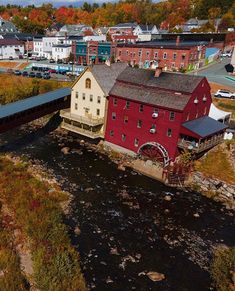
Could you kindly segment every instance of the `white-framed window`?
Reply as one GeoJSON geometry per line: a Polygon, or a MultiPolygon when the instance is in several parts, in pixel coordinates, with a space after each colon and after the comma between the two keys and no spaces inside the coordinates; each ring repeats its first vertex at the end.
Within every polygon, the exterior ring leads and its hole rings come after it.
{"type": "Polygon", "coordinates": [[[167,133],[167,135],[168,137],[172,137],[172,129],[168,128],[167,133]]]}
{"type": "Polygon", "coordinates": [[[141,128],[142,126],[142,120],[138,120],[137,123],[137,128],[141,128]]]}
{"type": "Polygon", "coordinates": [[[143,112],[144,110],[144,105],[142,104],[140,104],[139,108],[139,112],[143,112]]]}
{"type": "Polygon", "coordinates": [[[125,108],[128,109],[130,108],[130,101],[126,101],[126,105],[125,108]]]}
{"type": "Polygon", "coordinates": [[[163,59],[167,59],[167,53],[165,51],[163,54],[163,59]]]}
{"type": "Polygon", "coordinates": [[[175,112],[170,112],[169,118],[172,122],[175,118],[175,112]]]}
{"type": "Polygon", "coordinates": [[[116,112],[112,112],[112,120],[116,120],[116,112]]]}
{"type": "Polygon", "coordinates": [[[121,138],[122,136],[122,140],[123,142],[126,141],[126,135],[124,134],[122,134],[121,138]]]}
{"type": "Polygon", "coordinates": [[[96,115],[99,116],[100,116],[100,109],[96,109],[96,115]]]}
{"type": "Polygon", "coordinates": [[[117,98],[113,98],[113,106],[117,106],[117,98]]]}
{"type": "Polygon", "coordinates": [[[98,96],[97,99],[97,103],[99,103],[100,105],[101,101],[101,96],[98,96]]]}
{"type": "Polygon", "coordinates": [[[124,123],[128,123],[128,116],[124,116],[124,123]]]}
{"type": "Polygon", "coordinates": [[[85,100],[86,94],[84,92],[82,95],[82,99],[85,100]]]}
{"type": "Polygon", "coordinates": [[[75,103],[75,110],[78,110],[78,103],[75,103]]]}
{"type": "Polygon", "coordinates": [[[78,99],[78,92],[75,93],[75,98],[78,99]]]}
{"type": "Polygon", "coordinates": [[[93,100],[93,95],[91,93],[90,98],[90,102],[94,101],[93,100]]]}
{"type": "Polygon", "coordinates": [[[135,138],[134,142],[134,146],[137,147],[138,147],[139,143],[139,139],[137,138],[135,138]]]}

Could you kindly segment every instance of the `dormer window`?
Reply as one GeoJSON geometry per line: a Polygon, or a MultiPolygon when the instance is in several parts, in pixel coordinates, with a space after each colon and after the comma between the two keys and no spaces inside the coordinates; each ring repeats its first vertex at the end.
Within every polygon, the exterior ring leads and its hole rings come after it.
{"type": "Polygon", "coordinates": [[[91,81],[88,77],[85,82],[85,88],[87,89],[91,89],[91,81]]]}

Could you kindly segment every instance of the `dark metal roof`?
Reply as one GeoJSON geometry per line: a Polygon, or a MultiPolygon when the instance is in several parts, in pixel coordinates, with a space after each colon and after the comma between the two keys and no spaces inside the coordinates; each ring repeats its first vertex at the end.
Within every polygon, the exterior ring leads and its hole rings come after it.
{"type": "Polygon", "coordinates": [[[128,82],[133,84],[146,86],[151,87],[156,87],[161,89],[174,91],[177,92],[192,93],[198,85],[203,79],[203,76],[198,76],[176,73],[162,72],[159,77],[155,77],[155,71],[153,70],[140,69],[128,67],[118,76],[117,80],[124,82],[128,82]]]}
{"type": "Polygon", "coordinates": [[[120,23],[116,25],[115,25],[112,27],[110,28],[124,28],[128,27],[131,28],[135,28],[137,25],[137,23],[120,23]]]}
{"type": "Polygon", "coordinates": [[[148,88],[148,89],[141,87],[132,85],[126,83],[116,82],[110,92],[110,95],[116,96],[135,101],[148,104],[155,105],[153,106],[168,108],[181,111],[185,108],[190,98],[190,95],[183,94],[179,95],[173,92],[169,92],[156,88],[148,88]]]}
{"type": "Polygon", "coordinates": [[[224,124],[213,119],[207,116],[205,116],[194,120],[183,123],[182,126],[194,133],[195,133],[202,138],[215,134],[217,132],[218,132],[222,131],[228,127],[224,125],[224,124]]]}
{"type": "Polygon", "coordinates": [[[208,43],[209,42],[201,41],[181,41],[177,44],[176,45],[176,41],[159,41],[158,40],[154,41],[138,42],[134,44],[117,44],[117,47],[125,47],[150,48],[156,48],[183,49],[189,49],[196,46],[207,45],[208,43]]]}
{"type": "Polygon", "coordinates": [[[121,72],[127,67],[127,64],[125,63],[114,63],[109,66],[105,64],[95,65],[91,68],[91,70],[94,76],[104,92],[105,92],[106,95],[108,95],[116,80],[116,79],[121,72]]]}
{"type": "Polygon", "coordinates": [[[0,46],[11,45],[23,45],[23,43],[16,39],[0,39],[0,46]]]}
{"type": "Polygon", "coordinates": [[[43,94],[42,94],[12,103],[10,103],[6,105],[0,106],[0,118],[4,118],[8,116],[13,115],[20,112],[39,106],[50,102],[70,95],[71,93],[71,88],[62,88],[57,90],[43,94]]]}

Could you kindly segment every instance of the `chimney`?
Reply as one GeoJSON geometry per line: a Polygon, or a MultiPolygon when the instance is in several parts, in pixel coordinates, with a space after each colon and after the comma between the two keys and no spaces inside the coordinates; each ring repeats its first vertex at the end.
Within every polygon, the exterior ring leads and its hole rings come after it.
{"type": "Polygon", "coordinates": [[[157,78],[161,75],[162,71],[162,68],[161,67],[157,67],[155,70],[155,77],[157,78]]]}
{"type": "Polygon", "coordinates": [[[176,45],[178,46],[180,42],[180,36],[178,35],[176,39],[176,45]]]}

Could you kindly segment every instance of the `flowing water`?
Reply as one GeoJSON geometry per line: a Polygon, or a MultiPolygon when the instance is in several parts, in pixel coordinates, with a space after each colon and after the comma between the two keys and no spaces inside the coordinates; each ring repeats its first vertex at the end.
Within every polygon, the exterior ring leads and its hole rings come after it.
{"type": "Polygon", "coordinates": [[[37,130],[27,125],[0,136],[1,152],[11,152],[20,156],[26,156],[32,160],[45,166],[58,180],[61,184],[63,189],[71,192],[73,196],[70,215],[67,222],[70,227],[72,241],[80,253],[82,269],[89,289],[102,291],[109,290],[188,290],[193,291],[212,290],[209,271],[213,249],[217,244],[225,244],[230,246],[235,244],[235,234],[234,217],[232,211],[226,209],[220,204],[212,201],[195,192],[186,192],[167,187],[159,182],[138,174],[130,170],[119,171],[116,165],[105,156],[91,150],[79,144],[78,137],[64,136],[42,129],[37,130]],[[153,282],[145,274],[150,271],[159,272],[165,274],[165,279],[160,282],[153,282]],[[60,151],[62,146],[69,146],[72,150],[67,156],[60,151]],[[79,235],[74,234],[74,229],[82,231],[79,235]]]}

